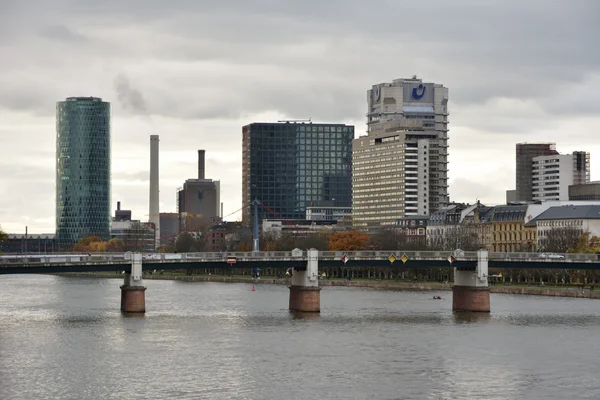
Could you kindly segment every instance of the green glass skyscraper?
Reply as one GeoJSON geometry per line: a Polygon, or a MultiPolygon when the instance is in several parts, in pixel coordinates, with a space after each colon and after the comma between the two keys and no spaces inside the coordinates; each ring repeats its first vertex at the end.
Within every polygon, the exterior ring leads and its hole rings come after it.
{"type": "Polygon", "coordinates": [[[57,103],[56,130],[57,134],[56,147],[56,222],[57,238],[61,249],[67,249],[85,236],[98,236],[106,241],[110,236],[110,165],[110,103],[103,102],[101,98],[91,97],[72,97],[57,103]]]}

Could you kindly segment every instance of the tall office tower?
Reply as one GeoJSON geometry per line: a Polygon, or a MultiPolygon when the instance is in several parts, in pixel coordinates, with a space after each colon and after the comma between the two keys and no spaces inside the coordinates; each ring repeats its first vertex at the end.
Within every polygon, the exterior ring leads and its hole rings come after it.
{"type": "Polygon", "coordinates": [[[253,123],[243,127],[242,154],[242,217],[245,224],[250,224],[252,213],[250,209],[252,201],[256,199],[273,211],[269,218],[306,219],[306,208],[312,206],[350,207],[352,202],[351,175],[352,162],[351,147],[355,127],[341,124],[298,123],[291,121],[276,123],[253,123]]]}
{"type": "Polygon", "coordinates": [[[159,135],[150,135],[150,181],[149,204],[149,222],[154,225],[155,239],[155,249],[160,248],[160,223],[159,200],[159,135]]]}
{"type": "Polygon", "coordinates": [[[110,206],[110,175],[111,171],[110,142],[110,104],[97,97],[72,97],[57,103],[56,131],[57,135],[56,146],[56,228],[58,242],[62,249],[67,249],[85,236],[98,236],[106,241],[110,236],[111,211],[110,206]]]}
{"type": "Polygon", "coordinates": [[[215,181],[205,178],[205,150],[198,150],[198,179],[189,179],[184,182],[183,188],[178,191],[178,211],[182,216],[184,220],[188,217],[203,218],[207,222],[211,222],[221,217],[220,212],[220,181],[215,181]]]}
{"type": "Polygon", "coordinates": [[[569,200],[569,186],[590,183],[590,154],[582,151],[577,151],[572,154],[562,155],[551,155],[534,157],[532,161],[532,197],[533,201],[565,201],[569,200]]]}
{"type": "Polygon", "coordinates": [[[410,79],[397,79],[392,82],[374,85],[367,93],[368,110],[367,117],[367,134],[354,140],[352,145],[353,159],[353,226],[365,228],[370,226],[391,225],[401,218],[414,215],[428,215],[449,203],[448,190],[448,89],[440,84],[424,83],[415,76],[410,79]]]}
{"type": "Polygon", "coordinates": [[[558,155],[555,143],[518,143],[516,146],[516,201],[522,201],[527,202],[533,200],[532,185],[532,168],[533,158],[539,156],[558,155]]]}

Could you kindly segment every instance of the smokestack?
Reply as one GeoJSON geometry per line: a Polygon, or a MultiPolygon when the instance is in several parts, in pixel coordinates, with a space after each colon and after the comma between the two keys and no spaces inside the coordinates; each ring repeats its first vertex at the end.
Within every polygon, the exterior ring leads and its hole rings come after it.
{"type": "Polygon", "coordinates": [[[155,249],[160,248],[160,230],[159,223],[160,219],[159,212],[159,135],[150,135],[150,183],[149,206],[149,222],[153,223],[155,228],[155,249]]]}
{"type": "Polygon", "coordinates": [[[121,204],[120,201],[117,201],[117,211],[120,211],[121,207],[120,208],[121,204]]]}
{"type": "Polygon", "coordinates": [[[201,179],[205,179],[205,150],[198,150],[198,179],[203,180],[201,179]]]}

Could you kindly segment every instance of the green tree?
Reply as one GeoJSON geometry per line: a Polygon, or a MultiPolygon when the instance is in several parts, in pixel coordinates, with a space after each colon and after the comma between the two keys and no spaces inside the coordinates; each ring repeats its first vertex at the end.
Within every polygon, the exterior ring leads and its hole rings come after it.
{"type": "MultiPolygon", "coordinates": [[[[8,235],[3,231],[1,225],[0,228],[0,243],[1,243],[8,239],[8,235]]],[[[2,250],[0,250],[0,254],[2,254],[2,250]]]]}
{"type": "Polygon", "coordinates": [[[194,244],[195,240],[191,234],[187,232],[184,232],[178,236],[176,241],[175,244],[175,250],[176,252],[181,253],[189,252],[192,247],[194,244]]]}

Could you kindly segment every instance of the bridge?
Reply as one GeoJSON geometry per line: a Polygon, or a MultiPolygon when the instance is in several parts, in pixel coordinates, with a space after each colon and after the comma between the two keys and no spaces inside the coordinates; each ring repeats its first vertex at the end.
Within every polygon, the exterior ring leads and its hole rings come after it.
{"type": "Polygon", "coordinates": [[[175,253],[115,253],[0,256],[0,274],[33,274],[73,272],[125,271],[122,288],[121,309],[125,312],[145,312],[145,287],[143,283],[143,270],[214,269],[251,268],[292,269],[289,305],[290,310],[320,312],[320,288],[318,284],[319,269],[342,267],[346,268],[369,267],[410,268],[454,268],[453,311],[490,311],[488,277],[488,268],[507,269],[513,268],[526,269],[589,269],[600,270],[600,258],[594,254],[547,254],[543,259],[539,253],[491,253],[487,251],[467,252],[457,250],[453,252],[427,251],[323,251],[294,249],[293,251],[281,252],[175,253]]]}

